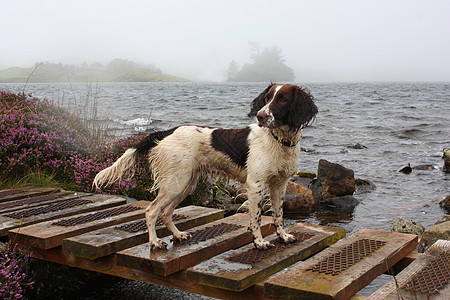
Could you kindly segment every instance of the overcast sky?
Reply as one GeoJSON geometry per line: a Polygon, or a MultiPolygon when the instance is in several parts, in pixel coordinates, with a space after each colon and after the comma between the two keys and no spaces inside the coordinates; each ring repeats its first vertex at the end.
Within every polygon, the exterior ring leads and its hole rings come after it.
{"type": "Polygon", "coordinates": [[[234,59],[240,65],[251,62],[249,42],[258,42],[261,48],[275,46],[280,48],[288,66],[294,69],[297,81],[450,81],[450,1],[423,0],[327,1],[267,1],[229,0],[217,1],[161,0],[157,1],[143,0],[88,0],[67,1],[63,0],[44,1],[0,0],[0,69],[16,66],[31,67],[37,62],[48,62],[73,64],[101,62],[105,63],[115,58],[121,58],[148,64],[153,63],[164,72],[197,80],[224,80],[229,63],[234,59]]]}

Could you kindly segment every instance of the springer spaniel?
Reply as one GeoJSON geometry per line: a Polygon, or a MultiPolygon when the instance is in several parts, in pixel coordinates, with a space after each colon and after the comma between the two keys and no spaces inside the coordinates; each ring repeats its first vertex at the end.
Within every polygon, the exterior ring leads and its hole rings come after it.
{"type": "Polygon", "coordinates": [[[202,171],[212,171],[235,179],[246,184],[248,197],[251,230],[255,247],[261,250],[270,248],[273,244],[263,239],[260,228],[262,202],[265,186],[269,187],[276,233],[283,243],[295,242],[295,237],[284,230],[282,204],[287,182],[296,169],[300,153],[300,145],[301,129],[313,119],[318,111],[312,97],[305,89],[289,84],[271,84],[252,102],[249,117],[256,116],[259,123],[240,129],[228,129],[193,126],[181,126],[169,130],[152,133],[141,141],[134,147],[129,149],[111,166],[96,174],[93,184],[96,188],[109,185],[120,179],[126,170],[133,169],[137,156],[148,156],[154,180],[153,190],[159,189],[158,195],[146,209],[145,213],[149,236],[149,242],[152,249],[167,248],[167,243],[158,238],[155,230],[156,218],[160,215],[166,226],[173,234],[174,239],[183,240],[189,239],[189,234],[178,230],[172,220],[173,212],[177,205],[193,190],[202,171]]]}

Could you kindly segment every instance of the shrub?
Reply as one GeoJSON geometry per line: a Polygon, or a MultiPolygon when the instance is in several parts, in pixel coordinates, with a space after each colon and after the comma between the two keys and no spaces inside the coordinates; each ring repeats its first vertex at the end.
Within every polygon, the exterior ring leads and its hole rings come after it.
{"type": "Polygon", "coordinates": [[[34,277],[29,268],[29,263],[31,254],[23,251],[17,247],[17,244],[12,244],[10,240],[4,247],[0,248],[0,299],[22,299],[26,293],[29,293],[33,288],[34,283],[33,278],[34,277]]]}
{"type": "MultiPolygon", "coordinates": [[[[47,100],[39,100],[23,93],[15,94],[5,91],[0,91],[0,146],[2,150],[0,154],[0,174],[5,174],[2,181],[6,182],[5,175],[10,180],[18,180],[33,172],[48,174],[55,180],[61,182],[65,187],[82,191],[91,191],[92,180],[99,171],[110,165],[123,153],[125,149],[133,145],[145,135],[139,135],[115,140],[106,143],[95,138],[98,134],[94,135],[85,125],[86,124],[81,118],[65,109],[47,100]]],[[[146,161],[143,159],[136,171],[136,176],[132,179],[124,179],[103,192],[122,194],[143,199],[152,199],[153,195],[146,189],[152,185],[151,179],[146,161]]]]}

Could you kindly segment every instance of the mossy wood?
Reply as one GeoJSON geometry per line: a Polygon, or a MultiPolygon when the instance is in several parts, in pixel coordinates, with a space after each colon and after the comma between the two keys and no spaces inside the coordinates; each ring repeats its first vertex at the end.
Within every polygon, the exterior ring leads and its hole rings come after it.
{"type": "MultiPolygon", "coordinates": [[[[148,243],[143,244],[121,251],[117,253],[117,265],[125,267],[166,276],[188,268],[214,256],[234,248],[237,248],[251,242],[253,238],[251,233],[248,229],[249,219],[249,215],[239,213],[223,219],[204,225],[189,230],[193,235],[197,232],[203,232],[208,230],[217,226],[234,226],[235,228],[230,231],[212,237],[205,240],[192,243],[192,238],[186,242],[173,242],[171,237],[167,237],[163,239],[169,245],[167,249],[159,250],[151,250],[148,243]]],[[[271,221],[272,217],[262,216],[261,229],[264,236],[271,234],[275,229],[271,221]]]]}
{"type": "Polygon", "coordinates": [[[307,260],[281,273],[266,281],[264,285],[264,295],[270,298],[281,299],[349,299],[379,275],[383,273],[393,266],[409,253],[415,249],[418,243],[416,235],[386,232],[367,229],[363,229],[349,237],[342,240],[307,260]],[[375,242],[378,248],[367,247],[365,241],[375,242]],[[354,245],[358,245],[364,240],[362,252],[360,247],[354,245]],[[360,249],[356,253],[352,251],[356,248],[360,249]],[[341,260],[336,259],[341,256],[341,260]]]}
{"type": "Polygon", "coordinates": [[[23,187],[14,189],[1,190],[0,193],[0,203],[1,203],[18,199],[22,199],[36,196],[49,194],[59,192],[60,190],[56,188],[39,187],[31,186],[25,186],[27,187],[23,187]]]}
{"type": "MultiPolygon", "coordinates": [[[[141,226],[142,230],[132,232],[121,229],[128,225],[130,226],[138,224],[145,225],[144,219],[125,223],[120,225],[120,227],[116,225],[101,229],[88,232],[80,235],[65,239],[62,244],[64,254],[69,255],[73,255],[90,259],[96,259],[143,243],[148,242],[148,231],[146,226],[141,226]]],[[[175,210],[174,215],[180,216],[180,219],[174,222],[180,230],[185,230],[223,218],[224,214],[222,210],[215,209],[196,206],[187,206],[175,210]]],[[[160,225],[156,227],[158,237],[164,237],[171,234],[164,225],[160,225]]]]}
{"type": "MultiPolygon", "coordinates": [[[[206,285],[234,291],[241,291],[267,278],[271,275],[299,261],[307,258],[333,244],[345,236],[345,229],[315,225],[311,225],[304,223],[298,223],[286,230],[287,232],[295,234],[302,234],[305,239],[299,239],[295,244],[283,245],[279,251],[275,253],[273,249],[265,250],[268,254],[263,256],[262,251],[255,250],[252,244],[247,245],[238,249],[229,251],[214,257],[187,270],[188,280],[206,285]],[[239,261],[238,257],[247,258],[247,261],[243,260],[239,261]],[[260,256],[265,257],[258,261],[260,256]]],[[[268,240],[276,240],[277,236],[273,234],[265,238],[268,240]]]]}
{"type": "MultiPolygon", "coordinates": [[[[97,208],[97,211],[74,216],[61,218],[15,229],[9,231],[9,238],[21,244],[35,247],[45,249],[61,246],[63,239],[71,237],[94,230],[138,219],[144,217],[144,210],[148,205],[149,201],[139,201],[131,204],[122,205],[111,208],[101,210],[97,208]],[[109,211],[113,209],[121,209],[123,208],[136,208],[135,210],[100,219],[86,222],[70,226],[64,226],[53,224],[60,221],[67,221],[76,218],[88,218],[95,214],[109,211]]],[[[95,195],[91,197],[99,197],[106,203],[114,202],[121,198],[104,195],[95,195]]]]}
{"type": "MultiPolygon", "coordinates": [[[[0,236],[6,236],[9,230],[17,229],[14,233],[22,233],[26,231],[25,228],[30,225],[64,217],[68,217],[79,214],[112,207],[123,204],[127,201],[123,197],[95,194],[91,194],[86,196],[78,196],[75,198],[65,199],[65,201],[61,201],[32,208],[28,208],[17,211],[2,213],[0,216],[0,236]],[[75,203],[66,207],[63,206],[70,201],[79,201],[86,204],[79,204],[75,203]],[[61,208],[55,207],[60,204],[61,208]]],[[[42,225],[37,224],[38,227],[42,225]]]]}
{"type": "Polygon", "coordinates": [[[390,281],[370,296],[367,300],[377,300],[418,299],[416,300],[428,299],[435,300],[440,299],[445,300],[450,299],[450,286],[449,282],[450,276],[450,267],[449,263],[450,247],[450,241],[439,240],[429,248],[426,252],[421,255],[405,269],[395,276],[395,280],[390,281]],[[425,291],[424,288],[429,289],[429,292],[425,291]],[[448,256],[444,259],[440,256],[448,256]],[[414,283],[418,285],[413,288],[414,283]]]}

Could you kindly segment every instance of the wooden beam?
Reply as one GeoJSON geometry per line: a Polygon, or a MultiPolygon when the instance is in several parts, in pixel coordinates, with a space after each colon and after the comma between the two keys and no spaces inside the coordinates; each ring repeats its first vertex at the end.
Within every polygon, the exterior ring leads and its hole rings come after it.
{"type": "MultiPolygon", "coordinates": [[[[205,240],[192,243],[194,237],[185,242],[174,243],[169,237],[162,239],[169,244],[168,249],[160,250],[151,250],[148,243],[143,244],[121,251],[117,253],[117,261],[118,265],[133,269],[140,270],[166,276],[188,268],[202,261],[231,249],[239,247],[252,241],[252,234],[248,229],[249,217],[245,214],[236,214],[229,217],[189,230],[194,236],[212,229],[230,226],[235,228],[218,236],[214,236],[205,240]]],[[[261,226],[263,235],[267,235],[274,232],[274,227],[271,222],[271,217],[263,216],[261,226]]]]}
{"type": "MultiPolygon", "coordinates": [[[[118,251],[148,242],[148,231],[143,218],[139,220],[122,224],[101,229],[92,231],[73,237],[64,239],[62,245],[63,253],[83,257],[89,259],[96,259],[100,257],[115,253],[118,251]],[[136,228],[141,230],[129,232],[119,228],[125,228],[126,226],[136,228]]],[[[196,206],[187,206],[175,210],[174,215],[180,218],[174,222],[180,230],[185,230],[223,218],[224,214],[222,210],[215,209],[196,206]]],[[[163,224],[156,227],[158,236],[163,237],[167,236],[171,234],[163,224]]]]}
{"type": "MultiPolygon", "coordinates": [[[[63,239],[82,234],[86,232],[141,218],[144,216],[144,210],[148,205],[149,201],[139,201],[134,203],[83,214],[69,217],[66,217],[28,226],[14,229],[9,231],[9,239],[24,245],[45,249],[61,246],[63,239]],[[122,213],[107,217],[77,224],[74,220],[77,218],[88,220],[93,219],[93,215],[105,213],[118,209],[129,210],[133,209],[133,211],[122,213]],[[68,224],[68,226],[56,225],[62,221],[68,224]],[[74,223],[74,225],[69,224],[74,223]]],[[[104,200],[108,202],[115,201],[123,198],[116,198],[109,196],[104,200]]],[[[98,196],[107,196],[105,195],[95,195],[98,196]]]]}
{"type": "MultiPolygon", "coordinates": [[[[90,194],[90,195],[69,199],[60,205],[62,203],[54,203],[43,206],[32,208],[24,209],[17,211],[7,213],[0,215],[0,236],[4,236],[8,234],[8,231],[16,228],[22,228],[29,225],[50,220],[54,220],[58,218],[70,216],[99,209],[107,208],[123,204],[127,201],[123,197],[95,194],[90,194]],[[72,201],[74,205],[69,205],[68,200],[72,201]],[[85,201],[85,205],[81,203],[85,201]],[[80,201],[80,204],[75,202],[80,201]]],[[[16,231],[17,233],[20,229],[16,231]]]]}
{"type": "Polygon", "coordinates": [[[18,199],[22,199],[30,197],[54,193],[61,191],[57,188],[38,187],[32,186],[25,186],[27,187],[23,187],[15,189],[1,190],[0,193],[0,203],[1,203],[18,199]]]}
{"type": "Polygon", "coordinates": [[[298,299],[303,297],[310,299],[349,299],[365,286],[378,276],[383,273],[394,265],[409,253],[414,250],[418,243],[416,235],[403,234],[364,229],[340,241],[309,259],[279,274],[265,282],[264,292],[267,297],[278,299],[298,299]]]}
{"type": "Polygon", "coordinates": [[[333,244],[345,236],[345,229],[305,224],[307,223],[299,223],[287,229],[288,232],[298,236],[298,242],[294,244],[280,244],[275,234],[270,235],[265,239],[274,241],[275,247],[267,250],[262,251],[255,249],[253,245],[247,245],[238,249],[229,251],[214,257],[195,266],[188,269],[187,274],[190,281],[197,282],[206,285],[234,291],[241,291],[265,279],[279,271],[291,265],[312,255],[333,244]]]}

